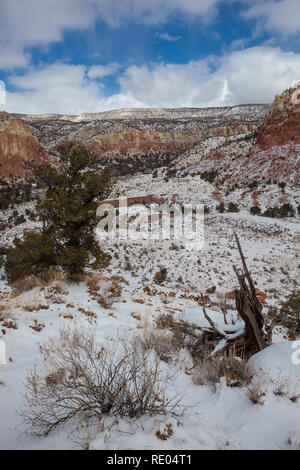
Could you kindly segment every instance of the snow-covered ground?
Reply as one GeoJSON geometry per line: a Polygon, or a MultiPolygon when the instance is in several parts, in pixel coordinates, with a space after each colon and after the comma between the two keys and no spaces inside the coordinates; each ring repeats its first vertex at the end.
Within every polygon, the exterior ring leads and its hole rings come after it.
{"type": "MultiPolygon", "coordinates": [[[[296,352],[292,348],[292,343],[286,341],[281,334],[273,345],[250,359],[250,365],[265,395],[263,404],[253,404],[249,398],[246,387],[234,388],[227,386],[225,378],[215,386],[195,385],[192,380],[192,361],[188,354],[182,350],[170,365],[162,362],[162,369],[167,369],[175,378],[168,391],[172,397],[176,394],[182,396],[179,416],[143,417],[139,420],[122,419],[111,428],[111,418],[107,418],[103,430],[100,424],[88,430],[89,448],[94,449],[276,449],[298,446],[300,437],[300,403],[291,401],[299,392],[300,365],[292,365],[292,355],[296,352]],[[166,441],[157,438],[157,431],[162,431],[171,424],[172,434],[166,441]],[[273,394],[283,379],[286,386],[285,393],[281,396],[273,394]]],[[[53,294],[49,288],[37,288],[10,301],[11,319],[15,328],[1,327],[7,350],[7,364],[0,366],[0,378],[3,383],[0,388],[1,411],[0,432],[0,449],[47,449],[78,448],[86,442],[87,436],[81,436],[82,444],[71,435],[71,427],[67,425],[42,438],[33,437],[23,434],[26,429],[19,414],[25,405],[21,395],[26,375],[39,361],[39,347],[48,337],[57,337],[59,329],[65,325],[78,325],[83,329],[92,329],[98,342],[120,342],[130,334],[141,334],[144,328],[154,326],[154,319],[161,313],[172,313],[174,317],[204,325],[206,321],[201,308],[193,300],[180,299],[180,291],[175,297],[168,297],[166,289],[160,289],[160,295],[150,296],[145,294],[136,278],[125,276],[130,285],[126,285],[121,298],[108,309],[104,309],[90,297],[85,283],[71,286],[63,285],[64,294],[53,294]],[[92,317],[80,312],[79,308],[95,313],[92,317]]],[[[208,313],[222,327],[222,314],[209,308],[208,313]]],[[[232,320],[236,316],[232,310],[232,320]]]]}
{"type": "MultiPolygon", "coordinates": [[[[20,414],[24,408],[24,382],[29,369],[40,364],[39,348],[47,338],[57,337],[61,327],[66,326],[91,330],[100,344],[108,341],[112,344],[128,340],[129,335],[143,335],[146,329],[151,329],[158,334],[155,321],[160,314],[171,314],[174,319],[179,319],[203,326],[207,325],[201,306],[192,298],[209,291],[210,305],[207,312],[220,329],[224,328],[224,317],[218,305],[226,293],[238,286],[232,265],[241,266],[233,235],[234,230],[238,234],[253,278],[258,289],[266,293],[267,297],[263,312],[267,313],[268,305],[275,305],[299,285],[300,249],[300,218],[275,219],[253,216],[245,209],[235,214],[218,214],[214,209],[205,217],[205,243],[202,251],[188,251],[179,246],[175,250],[170,241],[147,243],[138,241],[129,243],[109,242],[108,248],[112,255],[112,263],[103,274],[107,278],[99,281],[99,290],[103,289],[112,277],[118,275],[122,293],[108,308],[102,307],[90,292],[86,283],[68,284],[60,280],[56,287],[37,287],[14,298],[4,280],[0,281],[0,301],[6,316],[0,323],[0,340],[5,342],[7,363],[0,366],[0,449],[63,449],[82,448],[87,442],[90,449],[300,449],[300,399],[294,398],[300,395],[300,365],[293,364],[293,359],[298,358],[292,342],[288,341],[285,328],[275,328],[272,345],[248,361],[253,373],[252,386],[256,383],[262,394],[261,403],[254,404],[249,397],[248,386],[228,387],[225,377],[215,385],[196,385],[193,379],[193,361],[186,349],[176,353],[170,363],[161,362],[161,371],[170,373],[173,378],[168,389],[170,396],[181,396],[179,413],[156,417],[144,416],[138,420],[122,419],[112,425],[112,418],[107,417],[104,422],[85,430],[78,440],[71,433],[71,424],[64,425],[41,439],[25,434],[26,427],[20,414]],[[167,269],[167,280],[160,286],[153,284],[154,275],[162,266],[167,269]],[[159,434],[167,434],[171,428],[170,436],[165,440],[158,438],[159,434]]],[[[217,201],[214,189],[210,184],[194,178],[164,182],[160,179],[140,175],[120,182],[115,189],[115,195],[176,194],[182,202],[195,201],[215,205],[217,201]]],[[[229,328],[237,331],[243,326],[234,309],[234,304],[227,300],[229,328]]],[[[3,240],[8,243],[25,228],[35,224],[29,222],[3,234],[3,240]]]]}

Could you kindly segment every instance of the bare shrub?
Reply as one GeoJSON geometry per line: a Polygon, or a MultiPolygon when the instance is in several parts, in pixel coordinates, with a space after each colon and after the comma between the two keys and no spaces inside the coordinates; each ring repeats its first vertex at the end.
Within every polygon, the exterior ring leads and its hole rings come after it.
{"type": "Polygon", "coordinates": [[[213,344],[209,344],[207,337],[196,325],[182,320],[176,321],[171,314],[161,314],[155,321],[158,329],[167,329],[172,332],[174,344],[176,344],[178,349],[187,349],[191,356],[196,360],[207,357],[214,347],[213,344]]]}
{"type": "Polygon", "coordinates": [[[136,341],[140,348],[146,352],[153,350],[156,354],[159,359],[165,362],[170,362],[176,352],[178,352],[181,348],[181,346],[172,332],[168,331],[162,331],[158,332],[150,329],[146,329],[141,337],[136,338],[136,341]]]}
{"type": "Polygon", "coordinates": [[[227,385],[233,387],[243,386],[243,385],[251,383],[252,375],[245,359],[235,357],[233,353],[231,351],[225,355],[221,356],[216,355],[211,357],[208,357],[200,361],[195,368],[195,369],[192,381],[197,385],[213,384],[219,383],[221,378],[225,376],[227,385]]]}
{"type": "Polygon", "coordinates": [[[43,371],[31,370],[27,377],[25,398],[27,406],[22,414],[26,423],[29,424],[29,432],[37,436],[46,435],[57,426],[74,419],[81,420],[83,415],[100,419],[107,415],[121,417],[137,418],[144,414],[155,415],[165,414],[176,407],[175,398],[169,399],[166,395],[166,391],[170,378],[162,375],[159,370],[159,359],[155,358],[153,353],[139,349],[134,341],[119,344],[114,347],[106,345],[102,346],[95,343],[93,334],[75,329],[62,329],[58,339],[53,339],[41,347],[41,351],[44,361],[43,371]]]}

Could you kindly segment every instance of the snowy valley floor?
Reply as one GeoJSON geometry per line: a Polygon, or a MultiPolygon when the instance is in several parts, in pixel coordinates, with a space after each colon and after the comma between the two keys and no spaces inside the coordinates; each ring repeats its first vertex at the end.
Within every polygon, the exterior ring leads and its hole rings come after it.
{"type": "MultiPolygon", "coordinates": [[[[174,249],[168,241],[152,245],[137,243],[119,245],[111,241],[109,248],[112,255],[112,263],[99,280],[97,287],[104,298],[111,278],[116,277],[122,289],[110,305],[101,306],[91,293],[86,282],[71,285],[59,280],[52,286],[38,286],[17,296],[11,296],[11,291],[4,280],[0,281],[1,303],[5,311],[5,318],[0,323],[0,340],[5,341],[7,365],[0,365],[0,449],[70,449],[79,448],[102,449],[300,449],[300,399],[294,398],[300,395],[300,365],[293,364],[292,358],[297,352],[283,327],[275,327],[273,331],[273,344],[250,359],[249,366],[254,374],[252,382],[257,382],[262,394],[261,403],[254,404],[249,397],[247,386],[229,387],[224,376],[216,385],[195,385],[193,362],[187,351],[182,349],[167,362],[161,361],[161,369],[174,377],[167,393],[182,397],[177,415],[151,417],[145,416],[137,420],[123,419],[113,423],[110,417],[83,430],[80,437],[71,433],[72,427],[69,423],[55,430],[46,437],[38,438],[26,434],[20,413],[24,407],[24,381],[29,369],[40,362],[39,349],[45,340],[57,336],[62,326],[92,330],[98,343],[108,342],[112,344],[128,340],[130,335],[143,335],[145,330],[152,329],[158,333],[155,320],[162,314],[170,314],[175,319],[181,319],[202,326],[209,326],[203,315],[202,307],[193,299],[202,293],[209,296],[208,313],[220,329],[224,328],[224,317],[218,305],[226,300],[228,325],[238,331],[243,326],[234,309],[234,303],[224,296],[238,286],[232,265],[241,266],[233,235],[234,230],[239,236],[250,271],[258,289],[267,295],[263,313],[267,314],[268,306],[276,305],[299,286],[300,248],[300,227],[299,218],[281,220],[252,216],[246,210],[236,214],[208,214],[205,221],[205,245],[201,252],[187,251],[180,247],[174,249]],[[167,280],[161,285],[154,284],[154,275],[162,267],[167,269],[167,280]],[[166,434],[168,429],[173,431],[163,440],[158,436],[166,434]]],[[[8,240],[24,227],[20,226],[3,236],[8,240]]]]}

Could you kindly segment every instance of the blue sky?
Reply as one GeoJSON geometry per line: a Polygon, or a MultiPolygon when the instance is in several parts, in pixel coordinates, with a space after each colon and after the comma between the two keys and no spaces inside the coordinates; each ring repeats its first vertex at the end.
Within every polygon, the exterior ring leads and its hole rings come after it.
{"type": "Polygon", "coordinates": [[[39,113],[71,113],[96,112],[127,107],[192,107],[222,106],[246,103],[271,102],[276,93],[280,93],[300,77],[300,0],[64,0],[0,0],[0,78],[6,85],[6,104],[0,104],[0,108],[12,112],[39,113]]]}

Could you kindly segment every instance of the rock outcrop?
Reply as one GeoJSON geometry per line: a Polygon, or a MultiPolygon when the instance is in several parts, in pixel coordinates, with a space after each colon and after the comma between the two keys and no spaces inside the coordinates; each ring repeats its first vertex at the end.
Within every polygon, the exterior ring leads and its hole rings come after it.
{"type": "Polygon", "coordinates": [[[18,177],[25,179],[32,177],[32,163],[42,161],[43,157],[43,152],[37,138],[30,130],[23,120],[11,118],[7,113],[1,113],[0,118],[0,177],[7,178],[18,177]]]}
{"type": "Polygon", "coordinates": [[[238,185],[247,185],[253,183],[282,182],[289,183],[295,186],[300,186],[300,82],[281,95],[276,97],[265,118],[257,134],[246,134],[237,138],[208,140],[180,157],[175,163],[176,169],[197,173],[204,173],[215,172],[215,182],[231,187],[238,185]]]}
{"type": "Polygon", "coordinates": [[[283,93],[282,95],[276,95],[273,103],[266,117],[259,133],[255,148],[255,149],[267,150],[274,147],[288,145],[286,144],[300,145],[300,83],[299,83],[283,93]]]}
{"type": "Polygon", "coordinates": [[[279,96],[276,96],[259,132],[256,143],[250,153],[245,160],[246,166],[259,181],[273,181],[290,183],[300,187],[300,82],[279,96]],[[255,169],[253,163],[255,163],[255,169]]]}

